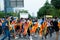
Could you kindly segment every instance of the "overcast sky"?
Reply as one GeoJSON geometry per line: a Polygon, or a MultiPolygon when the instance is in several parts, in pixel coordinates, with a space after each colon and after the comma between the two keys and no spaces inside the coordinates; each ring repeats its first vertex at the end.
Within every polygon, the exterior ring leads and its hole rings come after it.
{"type": "MultiPolygon", "coordinates": [[[[46,1],[47,0],[24,0],[24,9],[28,10],[31,14],[32,13],[36,14],[40,7],[41,8],[43,6],[46,1]]],[[[3,0],[0,0],[0,7],[3,11],[4,9],[4,4],[3,0]]],[[[52,0],[49,0],[49,4],[50,2],[52,0]]]]}

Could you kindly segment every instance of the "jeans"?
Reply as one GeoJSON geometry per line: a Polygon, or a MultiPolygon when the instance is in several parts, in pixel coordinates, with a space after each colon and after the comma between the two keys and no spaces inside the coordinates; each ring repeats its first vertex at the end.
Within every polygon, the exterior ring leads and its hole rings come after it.
{"type": "Polygon", "coordinates": [[[5,33],[3,38],[0,40],[3,40],[8,37],[8,40],[10,40],[10,31],[8,30],[4,30],[5,33]]]}
{"type": "Polygon", "coordinates": [[[47,28],[49,29],[50,37],[52,37],[52,34],[54,30],[53,31],[52,27],[47,28]]]}

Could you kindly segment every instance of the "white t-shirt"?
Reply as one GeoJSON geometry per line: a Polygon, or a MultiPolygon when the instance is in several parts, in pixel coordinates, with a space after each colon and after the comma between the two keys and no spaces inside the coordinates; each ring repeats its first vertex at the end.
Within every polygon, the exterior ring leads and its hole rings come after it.
{"type": "Polygon", "coordinates": [[[50,23],[51,22],[47,22],[47,27],[51,26],[50,23]]]}

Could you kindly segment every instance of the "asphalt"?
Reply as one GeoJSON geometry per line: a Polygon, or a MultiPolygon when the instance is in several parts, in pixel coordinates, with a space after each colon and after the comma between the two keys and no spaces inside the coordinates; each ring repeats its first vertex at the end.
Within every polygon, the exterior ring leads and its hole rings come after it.
{"type": "MultiPolygon", "coordinates": [[[[43,39],[37,34],[33,35],[30,37],[30,40],[44,40],[46,39],[43,39]]],[[[56,35],[55,31],[52,35],[52,37],[51,37],[48,35],[46,40],[51,40],[55,40],[56,35]]],[[[11,40],[29,40],[29,37],[27,36],[25,37],[20,37],[17,39],[11,38],[11,40]]],[[[1,40],[1,38],[5,35],[1,35],[0,38],[0,40],[1,40]]],[[[59,34],[59,40],[60,40],[60,32],[59,34]]],[[[8,38],[4,39],[7,40],[8,40],[8,38]]]]}

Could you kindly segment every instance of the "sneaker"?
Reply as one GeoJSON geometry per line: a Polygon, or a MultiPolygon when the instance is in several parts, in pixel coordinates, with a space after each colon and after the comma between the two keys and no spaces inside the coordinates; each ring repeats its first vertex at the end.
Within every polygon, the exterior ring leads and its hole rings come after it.
{"type": "Polygon", "coordinates": [[[23,35],[20,36],[23,38],[23,35]]]}
{"type": "Polygon", "coordinates": [[[15,37],[15,39],[18,39],[18,37],[15,37]]]}
{"type": "Polygon", "coordinates": [[[21,37],[20,33],[19,36],[20,37],[21,37]]]}
{"type": "Polygon", "coordinates": [[[31,35],[29,39],[29,40],[33,40],[31,35]]]}
{"type": "Polygon", "coordinates": [[[34,36],[37,37],[37,35],[34,36]]]}

